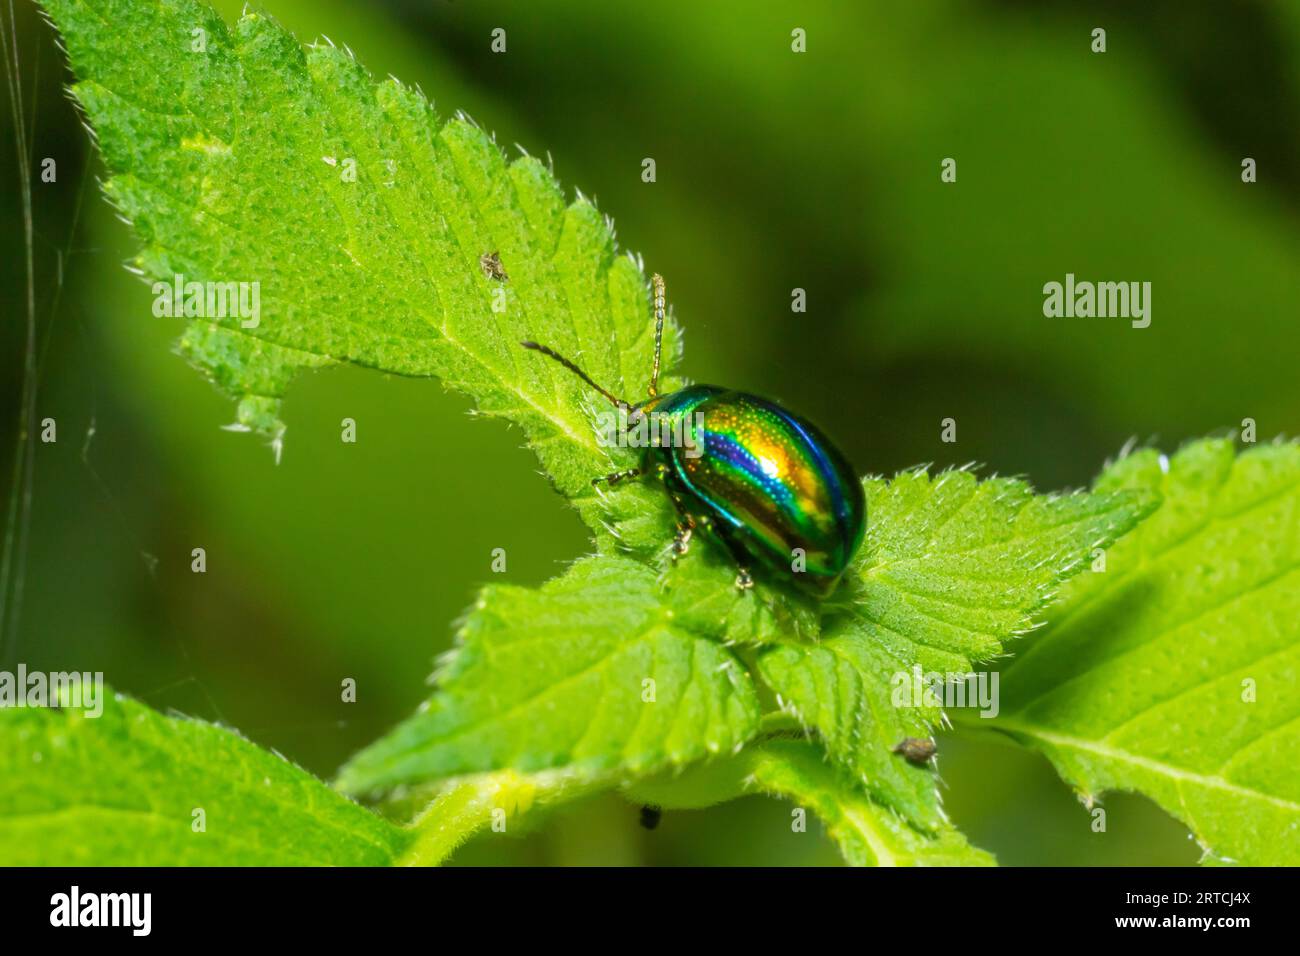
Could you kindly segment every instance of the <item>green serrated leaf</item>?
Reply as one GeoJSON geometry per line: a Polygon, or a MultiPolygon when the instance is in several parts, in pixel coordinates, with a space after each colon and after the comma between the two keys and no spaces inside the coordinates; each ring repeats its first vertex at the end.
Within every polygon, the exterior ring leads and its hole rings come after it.
{"type": "Polygon", "coordinates": [[[916,669],[947,675],[968,673],[973,662],[997,655],[1009,639],[1026,631],[1063,581],[1080,571],[1095,548],[1104,548],[1131,528],[1153,507],[1153,496],[1130,491],[1056,496],[1036,495],[1025,482],[1000,477],[981,481],[967,471],[947,471],[933,477],[921,469],[885,480],[866,480],[869,522],[866,542],[848,585],[853,604],[849,613],[829,624],[819,643],[789,641],[759,657],[760,672],[787,709],[822,737],[832,758],[861,781],[873,796],[920,828],[933,829],[945,821],[932,767],[912,765],[893,750],[906,738],[929,738],[941,711],[918,700],[898,707],[893,692],[897,678],[916,669]]]}
{"type": "Polygon", "coordinates": [[[627,794],[634,800],[668,809],[698,809],[753,792],[783,797],[820,816],[848,864],[856,866],[990,866],[996,863],[992,856],[969,845],[961,834],[949,825],[927,834],[912,827],[894,812],[870,799],[868,795],[826,761],[824,753],[812,743],[785,739],[772,739],[746,749],[736,756],[693,768],[680,775],[668,775],[643,781],[630,788],[627,794]]]}
{"type": "Polygon", "coordinates": [[[1034,627],[1036,615],[1055,595],[1063,582],[1082,570],[1095,549],[1104,549],[1134,526],[1155,506],[1156,497],[1145,491],[1037,496],[1026,482],[1007,478],[980,480],[965,470],[951,470],[932,476],[922,469],[899,474],[891,482],[872,478],[865,482],[870,520],[866,540],[856,567],[856,612],[877,638],[904,660],[920,663],[926,670],[965,671],[973,661],[986,661],[1002,653],[1006,642],[1034,627]]]}
{"type": "MultiPolygon", "coordinates": [[[[600,445],[592,420],[593,394],[570,373],[517,343],[540,340],[570,355],[607,388],[634,399],[644,395],[654,352],[648,285],[636,261],[618,252],[610,223],[585,197],[568,204],[546,164],[526,155],[509,162],[490,136],[466,119],[440,120],[423,96],[392,79],[376,83],[348,53],[325,44],[302,49],[291,35],[261,13],[247,12],[231,30],[207,5],[193,0],[49,0],[45,5],[62,34],[77,80],[72,89],[94,128],[109,173],[105,191],[144,243],[134,263],[147,279],[259,283],[260,316],[251,329],[238,317],[192,319],[180,349],[240,403],[238,422],[280,439],[279,400],[298,369],[344,361],[401,375],[432,376],[476,399],[480,412],[518,424],[556,485],[602,536],[627,513],[629,538],[661,541],[669,519],[663,499],[635,486],[605,496],[615,506],[608,515],[589,480],[631,464],[629,451],[600,445]],[[508,279],[487,276],[479,257],[497,252],[508,279]]],[[[670,370],[678,350],[676,326],[665,327],[664,366],[670,370]]]]}
{"type": "Polygon", "coordinates": [[[689,555],[674,562],[659,576],[677,624],[698,634],[733,644],[771,644],[796,638],[814,640],[820,633],[821,609],[816,602],[790,588],[770,586],[738,591],[735,585],[736,571],[735,563],[723,548],[706,546],[692,548],[689,555]]]}
{"type": "Polygon", "coordinates": [[[306,772],[224,728],[193,719],[165,717],[132,700],[105,692],[102,715],[92,718],[82,711],[41,708],[0,708],[0,862],[4,865],[386,865],[395,862],[411,842],[410,834],[346,799],[306,772]],[[201,809],[202,830],[194,829],[201,809]]]}
{"type": "Polygon", "coordinates": [[[1300,447],[1294,444],[1267,445],[1235,457],[1231,442],[1215,440],[1191,444],[1169,460],[1149,449],[1124,457],[1098,480],[1098,489],[1151,489],[1163,495],[1163,504],[1137,531],[1108,550],[1106,573],[1080,576],[1067,591],[1049,629],[1037,636],[1002,676],[1002,714],[991,724],[1046,753],[1066,780],[1090,800],[1108,789],[1131,790],[1146,794],[1188,826],[1215,861],[1259,865],[1300,864],[1300,525],[1300,447]]]}
{"type": "Polygon", "coordinates": [[[755,788],[808,804],[824,821],[848,863],[857,866],[991,866],[997,862],[987,853],[971,846],[955,828],[945,826],[932,834],[921,834],[889,809],[866,798],[820,757],[816,749],[793,741],[774,741],[756,758],[752,772],[755,788]]]}
{"type": "Polygon", "coordinates": [[[659,596],[654,571],[628,558],[592,557],[576,563],[568,573],[537,590],[508,586],[487,587],[458,633],[458,647],[435,676],[437,691],[419,712],[347,763],[338,783],[347,792],[366,793],[447,776],[507,768],[527,772],[556,768],[643,773],[735,749],[756,732],[759,714],[756,691],[746,668],[724,647],[681,628],[659,596]]]}
{"type": "Polygon", "coordinates": [[[945,822],[932,766],[912,764],[894,749],[906,738],[929,738],[942,712],[919,701],[917,707],[899,707],[893,699],[893,678],[909,667],[869,633],[859,620],[846,619],[833,626],[816,645],[787,644],[762,653],[757,664],[766,683],[781,696],[783,706],[806,727],[817,730],[834,762],[850,771],[877,801],[894,808],[917,827],[939,829],[945,822]]]}

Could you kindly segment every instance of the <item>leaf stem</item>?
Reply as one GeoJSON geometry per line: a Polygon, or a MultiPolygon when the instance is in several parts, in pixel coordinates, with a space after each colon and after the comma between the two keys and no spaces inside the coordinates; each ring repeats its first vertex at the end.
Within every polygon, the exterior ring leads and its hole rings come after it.
{"type": "Polygon", "coordinates": [[[584,796],[612,786],[613,780],[609,776],[564,770],[545,771],[531,774],[505,770],[454,779],[408,827],[410,842],[395,864],[399,866],[439,866],[460,846],[483,828],[502,834],[510,832],[513,823],[532,811],[584,796]]]}

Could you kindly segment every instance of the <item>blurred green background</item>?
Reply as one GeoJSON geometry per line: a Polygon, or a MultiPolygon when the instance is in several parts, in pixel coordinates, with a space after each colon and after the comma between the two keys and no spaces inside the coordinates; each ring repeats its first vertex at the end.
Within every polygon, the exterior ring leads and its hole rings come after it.
{"type": "MultiPolygon", "coordinates": [[[[373,72],[419,83],[444,115],[463,108],[503,142],[553,157],[557,175],[615,217],[621,241],[668,278],[670,300],[686,331],[686,374],[774,396],[822,424],[865,473],[976,461],[1049,490],[1085,485],[1130,436],[1166,447],[1255,418],[1261,439],[1295,431],[1300,159],[1300,3],[1184,2],[657,3],[271,0],[264,7],[306,42],[322,34],[349,45],[373,72]],[[1137,331],[1120,319],[1045,319],[1041,286],[1070,272],[1082,278],[1152,282],[1152,326],[1137,331]],[[957,419],[958,443],[940,443],[940,420],[957,419]],[[942,158],[957,159],[957,183],[940,183],[942,158]],[[1259,182],[1241,183],[1242,158],[1257,160],[1259,182]],[[1092,28],[1107,29],[1107,53],[1090,52],[1092,28]],[[807,313],[791,313],[792,288],[807,290],[807,313]],[[493,28],[507,30],[507,53],[490,52],[493,28]],[[791,53],[792,28],[807,31],[807,53],[791,53]],[[641,182],[642,158],[657,160],[657,183],[641,182]]],[[[34,183],[41,417],[57,420],[58,443],[38,445],[20,627],[0,646],[0,666],[104,671],[109,682],[155,706],[223,721],[323,776],[417,705],[434,657],[449,645],[452,623],[488,576],[492,548],[506,548],[511,581],[538,584],[588,547],[581,524],[539,476],[517,433],[469,418],[467,402],[430,381],[396,379],[350,368],[303,377],[284,403],[289,428],[281,464],[259,438],[224,431],[234,407],[170,351],[180,325],[152,317],[150,290],[122,268],[135,243],[98,194],[99,163],[62,88],[67,79],[51,34],[27,0],[17,0],[18,40],[33,158],[57,160],[57,183],[34,183]],[[359,422],[355,446],[338,441],[342,417],[359,422]],[[191,548],[207,549],[208,573],[190,573],[191,548]],[[358,680],[357,703],[339,702],[342,678],[358,680]]],[[[1110,795],[1105,835],[1042,759],[1001,744],[944,735],[939,747],[950,813],[971,839],[1009,864],[1191,864],[1199,855],[1184,829],[1141,797],[1110,795]]],[[[482,837],[456,856],[460,863],[804,864],[836,862],[829,842],[790,833],[788,807],[758,797],[707,812],[667,814],[655,833],[640,830],[635,807],[609,796],[566,808],[527,838],[482,837]]],[[[23,246],[13,128],[7,108],[0,127],[2,465],[8,499],[23,354],[23,246]]],[[[243,5],[221,0],[229,20],[243,5]]]]}

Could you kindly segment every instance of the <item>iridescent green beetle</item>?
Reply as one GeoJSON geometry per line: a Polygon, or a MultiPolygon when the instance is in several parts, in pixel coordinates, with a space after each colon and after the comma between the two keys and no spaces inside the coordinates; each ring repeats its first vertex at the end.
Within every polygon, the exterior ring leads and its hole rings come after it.
{"type": "Polygon", "coordinates": [[[665,299],[664,280],[654,275],[655,354],[648,399],[632,405],[602,388],[574,363],[549,347],[531,341],[520,343],[561,363],[626,415],[625,428],[640,428],[646,416],[659,421],[649,431],[654,440],[641,467],[593,479],[612,484],[653,471],[661,477],[679,514],[674,553],[685,554],[696,527],[708,529],[730,552],[738,565],[737,588],[751,588],[750,563],[756,559],[821,598],[832,592],[865,535],[866,507],[863,488],[843,454],[816,427],[775,403],[746,393],[708,385],[692,385],[661,396],[658,391],[665,299]],[[662,435],[681,436],[678,442],[660,442],[662,435]]]}

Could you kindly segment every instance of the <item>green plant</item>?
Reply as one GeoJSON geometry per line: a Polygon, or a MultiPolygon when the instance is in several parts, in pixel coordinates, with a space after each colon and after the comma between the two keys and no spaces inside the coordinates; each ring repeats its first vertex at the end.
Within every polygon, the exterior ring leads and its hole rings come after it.
{"type": "MultiPolygon", "coordinates": [[[[710,547],[668,562],[672,512],[656,488],[631,484],[596,492],[589,479],[632,464],[596,441],[590,395],[560,368],[528,360],[515,343],[533,337],[581,358],[595,378],[631,395],[648,378],[652,329],[640,263],[617,252],[609,222],[583,197],[568,205],[546,165],[528,155],[509,163],[488,136],[464,118],[440,123],[422,97],[393,80],[375,84],[347,53],[325,44],[304,49],[267,18],[246,14],[232,30],[200,3],[47,0],[78,78],[75,88],[111,172],[105,192],[144,242],[135,265],[150,280],[259,281],[263,314],[256,327],[192,317],[181,341],[182,353],[239,401],[239,423],[282,443],[280,398],[298,370],[343,361],[406,375],[433,376],[473,397],[482,413],[519,425],[549,477],[591,528],[595,552],[543,588],[487,587],[465,620],[428,704],[345,766],[335,790],[388,801],[390,823],[227,730],[113,700],[102,719],[46,710],[3,714],[0,750],[0,844],[17,856],[79,846],[91,862],[437,863],[479,827],[604,788],[665,807],[699,807],[754,790],[782,795],[819,814],[851,863],[991,863],[946,821],[932,765],[913,765],[894,749],[906,737],[929,737],[942,714],[937,704],[901,708],[891,699],[895,674],[958,672],[1017,651],[1003,678],[1008,700],[997,719],[964,721],[1042,748],[1079,790],[1140,789],[1189,825],[1214,859],[1277,863],[1296,859],[1297,769],[1276,759],[1294,744],[1295,706],[1278,674],[1294,675],[1299,451],[1282,444],[1236,456],[1226,440],[1198,442],[1166,462],[1151,450],[1122,457],[1087,494],[1036,496],[1024,482],[951,471],[866,479],[869,536],[838,595],[824,606],[767,585],[738,595],[729,563],[710,547]],[[196,789],[202,792],[209,840],[191,838],[196,789]],[[510,278],[489,275],[479,257],[496,251],[510,278]],[[1266,653],[1251,701],[1241,690],[1266,653]]],[[[670,373],[680,338],[670,324],[664,349],[670,373]]]]}

